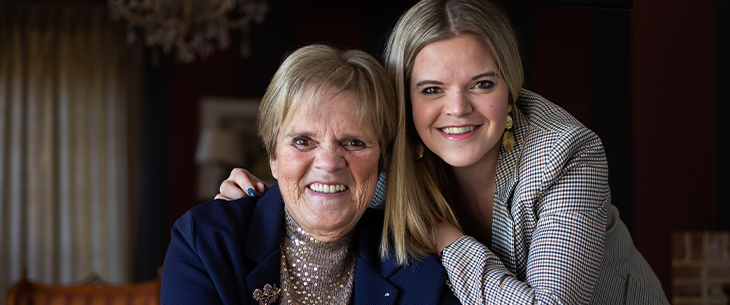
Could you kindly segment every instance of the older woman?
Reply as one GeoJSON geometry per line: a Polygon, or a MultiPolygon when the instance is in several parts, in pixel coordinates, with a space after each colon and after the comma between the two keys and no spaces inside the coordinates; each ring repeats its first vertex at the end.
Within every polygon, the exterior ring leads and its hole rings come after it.
{"type": "Polygon", "coordinates": [[[379,245],[383,221],[382,211],[367,209],[369,200],[373,197],[385,154],[395,132],[394,95],[381,66],[371,56],[359,51],[340,52],[325,46],[309,46],[297,50],[285,60],[275,75],[261,103],[259,117],[259,132],[269,155],[273,175],[280,182],[260,198],[246,198],[238,202],[213,201],[194,207],[177,221],[172,231],[172,240],[164,263],[162,279],[162,304],[271,304],[278,301],[282,304],[420,304],[459,303],[445,284],[446,272],[433,255],[402,268],[394,259],[380,260],[379,245]]]}

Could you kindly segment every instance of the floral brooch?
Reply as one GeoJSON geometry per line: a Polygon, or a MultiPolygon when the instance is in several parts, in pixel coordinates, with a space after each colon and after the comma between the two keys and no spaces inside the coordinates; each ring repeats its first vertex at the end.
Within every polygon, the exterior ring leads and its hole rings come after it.
{"type": "Polygon", "coordinates": [[[275,285],[266,284],[262,290],[257,288],[253,293],[254,300],[258,301],[260,305],[269,305],[274,303],[278,300],[281,289],[276,287],[275,285]]]}

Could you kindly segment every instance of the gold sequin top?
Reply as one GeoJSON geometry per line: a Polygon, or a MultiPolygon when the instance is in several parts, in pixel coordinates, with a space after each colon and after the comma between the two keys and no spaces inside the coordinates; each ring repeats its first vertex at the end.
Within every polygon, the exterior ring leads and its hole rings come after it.
{"type": "Polygon", "coordinates": [[[308,234],[285,212],[285,219],[286,233],[281,244],[282,252],[280,281],[283,294],[279,304],[346,304],[350,303],[353,288],[355,259],[357,251],[354,241],[354,229],[338,240],[330,242],[322,242],[315,239],[308,234]]]}

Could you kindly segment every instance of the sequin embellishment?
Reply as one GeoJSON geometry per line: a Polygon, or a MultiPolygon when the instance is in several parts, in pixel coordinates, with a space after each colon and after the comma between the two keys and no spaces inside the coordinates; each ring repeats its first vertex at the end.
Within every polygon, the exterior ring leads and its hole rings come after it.
{"type": "Polygon", "coordinates": [[[286,212],[286,234],[282,240],[281,275],[280,282],[282,286],[281,304],[346,304],[350,303],[353,288],[355,259],[357,252],[354,243],[354,229],[338,240],[330,242],[322,242],[315,239],[304,231],[286,212]]]}

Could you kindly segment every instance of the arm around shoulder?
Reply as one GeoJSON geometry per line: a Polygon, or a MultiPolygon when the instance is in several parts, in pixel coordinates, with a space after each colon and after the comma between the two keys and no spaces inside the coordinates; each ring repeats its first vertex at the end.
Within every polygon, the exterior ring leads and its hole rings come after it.
{"type": "Polygon", "coordinates": [[[519,179],[514,193],[506,206],[509,219],[498,220],[504,222],[513,222],[508,227],[511,232],[498,232],[493,234],[493,244],[498,243],[504,252],[500,258],[486,246],[470,237],[462,237],[444,250],[443,261],[456,294],[466,304],[498,303],[585,304],[590,302],[599,270],[605,242],[606,211],[610,199],[607,180],[607,167],[600,139],[589,130],[582,126],[576,125],[559,133],[548,134],[550,138],[539,139],[533,143],[543,143],[532,148],[527,147],[516,174],[519,179]],[[514,267],[506,268],[503,259],[514,267]]]}

